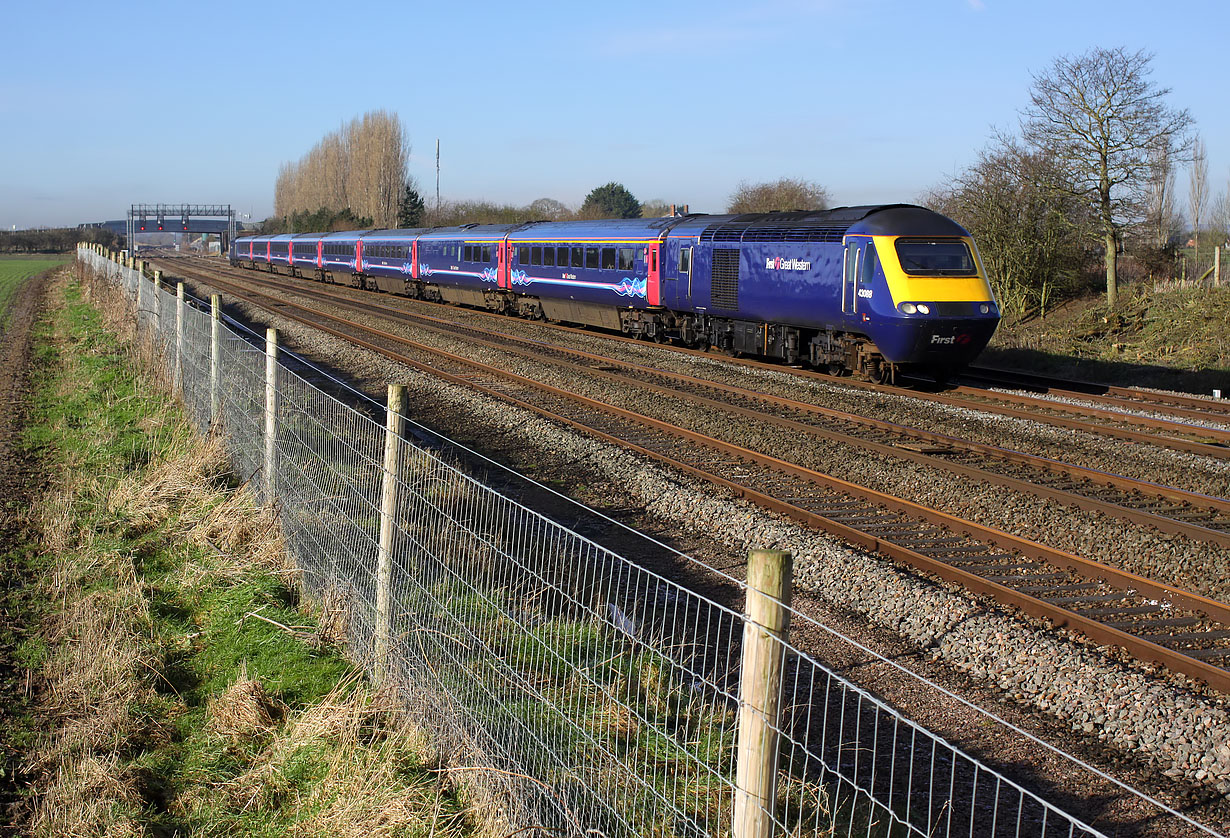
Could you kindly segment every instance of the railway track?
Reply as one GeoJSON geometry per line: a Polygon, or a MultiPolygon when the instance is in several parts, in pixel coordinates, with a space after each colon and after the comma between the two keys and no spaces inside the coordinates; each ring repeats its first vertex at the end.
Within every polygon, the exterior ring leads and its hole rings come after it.
{"type": "MultiPolygon", "coordinates": [[[[376,312],[384,317],[453,336],[460,335],[533,361],[549,360],[578,372],[606,379],[616,385],[648,390],[662,396],[686,399],[732,414],[745,421],[767,423],[796,434],[824,439],[998,485],[1207,543],[1230,548],[1230,500],[1161,485],[991,445],[975,443],[949,436],[678,373],[671,373],[605,355],[554,346],[504,333],[334,294],[311,288],[312,296],[354,310],[376,312]]],[[[306,293],[302,287],[261,276],[261,285],[290,293],[306,293]]]]}
{"type": "MultiPolygon", "coordinates": [[[[873,392],[909,397],[950,407],[971,409],[1117,439],[1134,444],[1145,444],[1220,459],[1230,459],[1230,429],[1216,426],[1230,422],[1220,411],[1210,412],[1180,405],[1190,412],[1166,418],[1147,414],[1161,410],[1161,402],[1149,402],[1139,395],[1133,400],[1116,395],[1102,406],[1061,401],[1037,395],[1004,392],[983,387],[958,387],[939,392],[925,389],[904,390],[899,386],[882,385],[850,378],[834,379],[831,375],[798,368],[789,368],[745,358],[731,358],[729,362],[755,368],[769,368],[832,384],[873,392]],[[1213,426],[1200,425],[1200,420],[1213,426]]],[[[540,324],[564,331],[590,333],[586,330],[559,324],[540,324]]],[[[679,347],[672,347],[682,353],[711,357],[707,352],[679,347]]],[[[287,279],[285,275],[242,270],[245,275],[277,276],[287,279]]],[[[611,336],[612,340],[643,343],[632,338],[611,336]]],[[[1217,404],[1206,400],[1194,399],[1201,404],[1217,404]]],[[[504,315],[488,314],[495,320],[504,315]]]]}
{"type": "Polygon", "coordinates": [[[1067,399],[1080,400],[1123,410],[1143,410],[1170,415],[1181,420],[1230,424],[1230,391],[1223,399],[1204,398],[1176,393],[1067,380],[1034,374],[986,367],[975,366],[962,371],[961,380],[976,382],[981,386],[1015,389],[1067,399]]]}
{"type": "MultiPolygon", "coordinates": [[[[654,418],[579,395],[329,313],[268,296],[212,274],[189,269],[184,272],[259,307],[369,349],[394,360],[582,430],[729,490],[762,506],[1061,625],[1075,628],[1097,641],[1122,646],[1137,656],[1201,679],[1223,692],[1230,692],[1230,607],[1212,600],[854,484],[654,418]],[[407,349],[423,357],[408,357],[407,349]]],[[[599,367],[590,373],[630,376],[599,367]]],[[[460,328],[453,322],[447,326],[454,335],[460,328]]],[[[789,409],[808,408],[795,402],[789,409]]]]}

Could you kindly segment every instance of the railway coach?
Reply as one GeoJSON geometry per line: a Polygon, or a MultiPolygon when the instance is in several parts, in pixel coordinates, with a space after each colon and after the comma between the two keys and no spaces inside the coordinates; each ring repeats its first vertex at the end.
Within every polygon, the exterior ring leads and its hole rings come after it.
{"type": "Polygon", "coordinates": [[[233,243],[230,258],[234,264],[524,316],[591,325],[646,338],[803,363],[837,373],[853,371],[877,381],[891,381],[899,370],[925,372],[942,378],[969,363],[986,346],[999,322],[998,309],[971,236],[954,221],[924,208],[907,205],[875,205],[819,211],[710,216],[697,214],[653,219],[548,222],[240,238],[233,243]]]}

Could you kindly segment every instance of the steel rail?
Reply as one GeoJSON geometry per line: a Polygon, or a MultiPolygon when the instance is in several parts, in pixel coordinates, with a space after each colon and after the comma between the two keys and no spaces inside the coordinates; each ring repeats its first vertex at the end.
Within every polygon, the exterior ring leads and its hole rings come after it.
{"type": "Polygon", "coordinates": [[[334,315],[239,288],[231,293],[266,310],[370,350],[425,373],[464,386],[599,437],[717,485],[770,509],[1015,607],[1028,614],[1082,631],[1094,641],[1121,646],[1138,657],[1203,680],[1222,692],[1230,693],[1230,671],[1062,606],[1054,604],[827,516],[740,484],[729,477],[674,458],[643,445],[587,425],[574,418],[536,405],[507,391],[482,385],[472,376],[458,375],[319,322],[321,318],[369,335],[420,351],[491,377],[614,417],[641,429],[651,429],[751,463],[757,463],[816,485],[883,506],[983,541],[1108,584],[1127,592],[1152,596],[1230,626],[1230,606],[1160,583],[848,482],[617,407],[609,405],[334,315]]]}
{"type": "MultiPolygon", "coordinates": [[[[700,403],[759,422],[856,447],[998,485],[1200,541],[1230,548],[1230,500],[1064,463],[1047,458],[921,430],[679,373],[672,373],[586,351],[546,345],[550,351],[603,364],[607,369],[542,358],[541,354],[498,344],[503,340],[543,348],[543,343],[467,324],[459,328],[481,335],[489,345],[531,360],[569,366],[588,375],[700,403]],[[945,457],[960,450],[1087,482],[1090,490],[1105,486],[1120,492],[1161,499],[1192,508],[1200,517],[1226,516],[1226,530],[1100,497],[959,463],[945,457]],[[858,425],[938,448],[917,450],[894,443],[879,442],[640,380],[613,371],[608,367],[620,367],[693,386],[710,389],[808,414],[858,425]]],[[[442,333],[457,334],[457,322],[367,302],[312,289],[311,298],[331,301],[337,304],[405,322],[434,324],[442,333]]],[[[295,293],[305,293],[307,289],[261,278],[261,285],[295,293]]]]}
{"type": "MultiPolygon", "coordinates": [[[[1022,394],[964,386],[959,386],[947,391],[965,396],[976,402],[985,399],[1004,401],[1015,404],[1032,404],[1043,409],[1067,413],[1075,413],[1119,421],[1127,421],[1166,432],[1187,434],[1217,440],[1218,444],[1230,443],[1230,429],[1203,426],[1181,421],[1125,412],[1108,408],[1078,405],[1022,394]]],[[[1214,418],[1203,414],[1197,418],[1206,419],[1214,418]]],[[[1082,398],[1074,393],[1073,398],[1082,398]]]]}
{"type": "MultiPolygon", "coordinates": [[[[1230,431],[1216,431],[1196,426],[1132,414],[1054,402],[1046,399],[973,390],[983,399],[975,404],[971,399],[866,382],[851,378],[838,378],[814,371],[747,359],[732,357],[725,359],[731,363],[757,369],[771,369],[822,382],[830,386],[847,387],[967,409],[973,409],[1098,435],[1221,459],[1230,459],[1230,431]],[[1072,415],[1102,416],[1127,425],[1136,424],[1175,434],[1186,434],[1198,438],[1144,432],[1102,423],[1074,419],[1072,415]],[[1038,411],[1023,410],[1001,403],[1005,401],[1037,406],[1038,411]]],[[[310,282],[314,280],[273,271],[235,269],[250,273],[285,277],[310,282]]],[[[714,357],[707,351],[671,346],[673,351],[700,357],[714,357]]],[[[593,333],[557,324],[539,324],[555,329],[586,334],[593,333]]],[[[610,335],[610,339],[639,343],[643,341],[619,335],[610,335]]],[[[493,318],[504,316],[482,311],[493,318]]]]}
{"type": "Polygon", "coordinates": [[[1230,421],[1230,397],[1218,400],[1177,393],[1146,390],[1138,388],[1062,379],[1033,373],[981,366],[971,366],[961,372],[960,377],[992,382],[997,385],[1054,394],[1108,404],[1125,405],[1138,409],[1144,408],[1213,421],[1230,421]]]}

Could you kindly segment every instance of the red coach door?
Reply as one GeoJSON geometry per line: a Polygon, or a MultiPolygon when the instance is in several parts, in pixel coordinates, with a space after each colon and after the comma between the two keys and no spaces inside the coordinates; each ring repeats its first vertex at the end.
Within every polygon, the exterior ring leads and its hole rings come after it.
{"type": "Polygon", "coordinates": [[[510,287],[509,274],[509,262],[510,262],[508,250],[509,246],[507,238],[499,242],[498,247],[497,284],[498,288],[506,288],[510,287]]]}
{"type": "Polygon", "coordinates": [[[363,272],[362,251],[362,239],[357,239],[355,247],[355,272],[360,274],[363,272]]]}
{"type": "Polygon", "coordinates": [[[323,239],[319,239],[317,243],[316,264],[318,269],[323,269],[323,239]]]}
{"type": "Polygon", "coordinates": [[[647,302],[651,305],[661,305],[660,282],[660,266],[659,262],[660,252],[660,242],[653,242],[648,245],[647,252],[647,267],[648,271],[647,292],[647,302]]]}
{"type": "Polygon", "coordinates": [[[417,250],[418,252],[418,240],[417,238],[412,241],[410,254],[411,256],[411,276],[414,280],[419,278],[419,268],[417,250]]]}

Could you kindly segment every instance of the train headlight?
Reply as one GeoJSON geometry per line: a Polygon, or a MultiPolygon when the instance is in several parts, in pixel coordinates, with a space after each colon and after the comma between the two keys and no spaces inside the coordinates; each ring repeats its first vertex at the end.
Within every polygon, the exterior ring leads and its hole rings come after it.
{"type": "Polygon", "coordinates": [[[985,304],[980,304],[979,309],[980,313],[985,315],[990,313],[990,305],[983,303],[985,304]]]}
{"type": "Polygon", "coordinates": [[[910,315],[914,314],[918,311],[918,307],[914,304],[909,302],[905,302],[899,305],[900,311],[905,314],[910,315]]]}
{"type": "Polygon", "coordinates": [[[918,312],[925,315],[930,313],[930,307],[925,304],[921,303],[917,304],[917,308],[918,312]]]}

